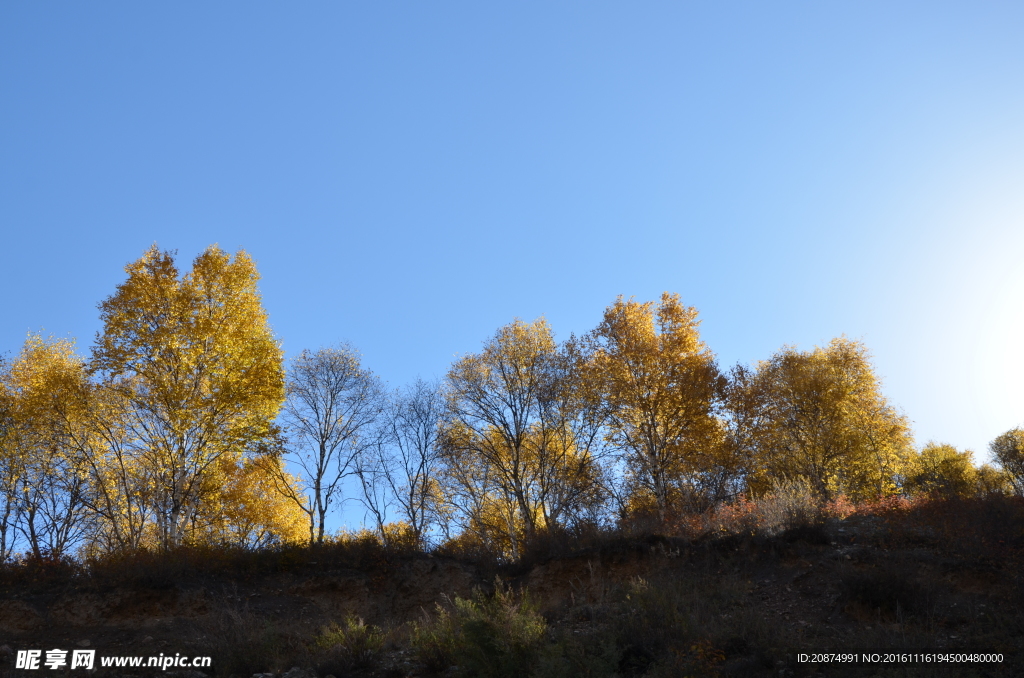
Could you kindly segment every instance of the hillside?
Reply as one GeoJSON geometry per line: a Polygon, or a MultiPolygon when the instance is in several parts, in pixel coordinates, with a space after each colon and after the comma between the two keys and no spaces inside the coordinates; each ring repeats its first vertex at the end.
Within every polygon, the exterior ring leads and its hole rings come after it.
{"type": "MultiPolygon", "coordinates": [[[[165,558],[152,555],[98,563],[86,571],[69,564],[26,563],[6,569],[0,591],[0,676],[47,674],[14,669],[16,650],[89,647],[101,655],[209,655],[213,664],[203,675],[375,676],[484,675],[591,676],[1012,676],[1024,671],[1021,560],[1024,544],[1024,508],[1020,500],[996,496],[987,499],[886,504],[845,516],[795,523],[773,535],[757,528],[685,535],[608,533],[540,546],[520,563],[499,565],[480,557],[393,551],[370,542],[262,552],[183,550],[165,558]],[[926,650],[1003,653],[1002,664],[814,665],[798,662],[798,653],[854,651],[871,652],[926,650]]],[[[194,670],[100,669],[94,676],[200,675],[194,670]]]]}

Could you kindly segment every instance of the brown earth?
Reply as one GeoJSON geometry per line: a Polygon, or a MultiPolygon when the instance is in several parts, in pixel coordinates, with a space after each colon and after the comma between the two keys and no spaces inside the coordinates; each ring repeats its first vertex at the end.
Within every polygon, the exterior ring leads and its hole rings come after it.
{"type": "MultiPolygon", "coordinates": [[[[454,558],[407,552],[356,564],[314,553],[268,568],[179,570],[120,579],[113,574],[7,582],[0,590],[0,676],[59,674],[55,671],[18,671],[13,668],[13,654],[20,649],[95,648],[98,655],[210,655],[214,663],[203,675],[281,674],[302,659],[301,639],[313,639],[322,628],[351,614],[392,632],[384,652],[360,675],[419,676],[429,672],[414,659],[401,628],[456,596],[469,597],[474,588],[492,591],[496,571],[513,587],[526,590],[554,630],[584,636],[605,633],[623,658],[642,644],[626,626],[644,623],[642,615],[664,603],[670,604],[673,622],[686,627],[672,651],[707,675],[1024,676],[1024,634],[1021,525],[982,506],[975,517],[939,511],[933,516],[895,515],[859,516],[793,529],[773,537],[734,534],[687,539],[661,536],[612,537],[563,555],[503,569],[454,558]],[[836,666],[798,662],[799,653],[884,650],[1002,652],[1002,664],[836,666]],[[690,655],[702,648],[698,665],[690,655]]],[[[619,658],[620,675],[646,675],[619,658]]],[[[169,671],[153,675],[200,676],[195,672],[169,671]]],[[[139,670],[106,675],[151,675],[139,670]]]]}

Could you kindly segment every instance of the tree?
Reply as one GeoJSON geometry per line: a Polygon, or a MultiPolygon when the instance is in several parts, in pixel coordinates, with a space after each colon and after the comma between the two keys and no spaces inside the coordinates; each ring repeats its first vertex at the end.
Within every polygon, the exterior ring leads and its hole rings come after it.
{"type": "Polygon", "coordinates": [[[610,441],[623,455],[629,492],[628,505],[633,509],[652,508],[663,521],[670,511],[686,507],[700,511],[725,498],[735,468],[723,445],[723,427],[717,416],[725,383],[710,350],[700,341],[696,308],[682,306],[678,295],[665,292],[657,305],[620,298],[606,310],[601,324],[587,336],[593,354],[590,380],[603,399],[607,409],[610,441]]]}
{"type": "Polygon", "coordinates": [[[85,500],[87,481],[81,462],[63,430],[61,416],[82,389],[85,379],[82,360],[75,354],[73,342],[62,340],[46,340],[37,335],[30,335],[16,359],[1,376],[6,404],[5,448],[0,475],[5,498],[3,526],[5,533],[11,525],[16,525],[35,557],[64,555],[79,542],[84,533],[87,519],[85,500]]]}
{"type": "Polygon", "coordinates": [[[285,470],[280,453],[255,453],[242,460],[224,457],[219,461],[218,484],[209,483],[204,489],[207,500],[201,503],[202,509],[194,518],[190,538],[196,542],[233,545],[249,548],[259,548],[284,543],[298,543],[307,539],[308,527],[305,513],[279,489],[283,483],[292,492],[298,491],[298,481],[285,470]]]}
{"type": "Polygon", "coordinates": [[[976,488],[975,493],[979,496],[984,497],[998,494],[1005,495],[1010,495],[1014,493],[1014,488],[1007,475],[1004,471],[989,464],[983,464],[977,468],[976,479],[976,488]]]}
{"type": "Polygon", "coordinates": [[[843,494],[856,498],[869,498],[894,493],[911,449],[912,441],[909,424],[884,398],[864,344],[844,338],[833,339],[828,346],[804,353],[788,346],[757,366],[756,373],[741,367],[735,370],[729,408],[739,429],[735,436],[752,464],[747,480],[754,494],[767,492],[775,479],[807,480],[820,500],[843,494]]]}
{"type": "Polygon", "coordinates": [[[162,504],[161,470],[154,465],[155,458],[134,432],[135,411],[131,394],[116,383],[91,382],[85,384],[73,408],[65,410],[62,417],[63,429],[81,460],[89,481],[89,488],[84,500],[93,517],[85,549],[89,555],[136,550],[145,546],[159,546],[161,542],[154,532],[156,512],[162,504]]]}
{"type": "Polygon", "coordinates": [[[104,378],[105,387],[115,392],[123,408],[124,444],[132,448],[133,462],[147,465],[153,482],[153,512],[162,546],[169,547],[181,543],[189,525],[201,511],[202,487],[213,481],[223,460],[240,458],[247,446],[274,433],[274,421],[284,398],[283,354],[269,327],[257,287],[258,276],[253,260],[242,250],[232,257],[213,245],[195,259],[191,271],[180,278],[171,252],[160,252],[155,245],[138,260],[126,267],[128,278],[111,297],[100,304],[103,327],[93,350],[91,370],[104,378]]]}
{"type": "Polygon", "coordinates": [[[386,502],[396,505],[401,521],[407,525],[413,539],[418,544],[422,544],[427,532],[437,519],[442,499],[438,482],[441,469],[439,430],[444,414],[444,400],[438,385],[418,380],[410,386],[392,394],[383,412],[380,435],[360,471],[367,506],[375,516],[382,539],[384,535],[386,502]]]}
{"type": "Polygon", "coordinates": [[[4,472],[9,508],[13,503],[16,524],[35,557],[63,555],[80,537],[83,529],[83,480],[75,457],[61,434],[56,415],[68,393],[75,391],[83,376],[81,359],[75,356],[72,342],[47,340],[30,334],[22,350],[3,377],[9,398],[8,453],[4,472]]]}
{"type": "Polygon", "coordinates": [[[990,449],[996,461],[1006,474],[1016,494],[1024,496],[1024,429],[1014,428],[1002,434],[990,443],[990,449]]]}
{"type": "Polygon", "coordinates": [[[973,496],[978,490],[979,484],[978,471],[973,464],[973,452],[969,450],[961,452],[951,445],[929,442],[922,450],[908,460],[904,491],[911,495],[929,495],[947,498],[973,496]]]}
{"type": "Polygon", "coordinates": [[[9,364],[0,356],[0,503],[0,565],[4,564],[13,555],[16,539],[20,514],[18,507],[16,485],[21,473],[19,455],[16,450],[14,403],[14,396],[9,389],[9,364]]]}
{"type": "Polygon", "coordinates": [[[301,492],[290,491],[287,487],[281,487],[307,515],[310,543],[324,543],[326,513],[338,502],[342,480],[355,471],[360,456],[374,443],[373,426],[383,407],[383,393],[379,380],[368,370],[361,367],[358,352],[347,343],[331,348],[322,348],[313,353],[305,350],[292,361],[287,383],[286,422],[295,445],[289,456],[302,470],[305,475],[301,492]]]}
{"type": "Polygon", "coordinates": [[[448,493],[465,518],[467,527],[487,525],[480,537],[487,539],[487,530],[502,529],[512,558],[519,554],[522,541],[533,536],[540,529],[553,529],[563,525],[582,509],[600,500],[600,471],[594,452],[600,418],[585,411],[589,401],[572,391],[579,385],[572,372],[578,369],[569,350],[557,347],[548,324],[542,318],[529,324],[518,319],[500,329],[479,354],[466,355],[452,366],[446,379],[447,418],[443,435],[448,493]],[[484,520],[484,512],[501,516],[501,521],[484,520]]]}

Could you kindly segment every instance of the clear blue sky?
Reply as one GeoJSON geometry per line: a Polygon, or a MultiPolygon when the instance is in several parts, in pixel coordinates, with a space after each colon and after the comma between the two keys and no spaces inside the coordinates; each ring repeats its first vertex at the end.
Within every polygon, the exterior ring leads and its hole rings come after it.
{"type": "Polygon", "coordinates": [[[210,243],[251,252],[263,276],[261,287],[273,327],[289,354],[346,339],[362,350],[366,364],[393,385],[444,374],[454,355],[471,351],[511,319],[545,315],[562,338],[589,330],[618,294],[649,300],[668,289],[701,311],[703,336],[724,366],[766,358],[785,343],[808,349],[842,333],[868,343],[890,399],[913,420],[917,441],[946,441],[986,458],[989,440],[1024,421],[1024,9],[1020,2],[885,2],[372,2],[4,2],[0,7],[0,352],[16,353],[29,330],[76,337],[84,354],[99,328],[97,306],[124,278],[123,266],[153,244],[178,251],[183,268],[210,243]]]}

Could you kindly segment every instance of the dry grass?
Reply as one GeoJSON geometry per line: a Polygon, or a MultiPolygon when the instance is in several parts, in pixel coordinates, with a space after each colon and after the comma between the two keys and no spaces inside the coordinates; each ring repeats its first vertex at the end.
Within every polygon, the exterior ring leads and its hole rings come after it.
{"type": "Polygon", "coordinates": [[[22,562],[6,567],[0,577],[4,590],[26,600],[60,597],[62,589],[104,591],[119,587],[137,591],[194,586],[210,591],[210,609],[192,624],[205,639],[198,646],[215,658],[215,675],[248,678],[254,673],[308,666],[320,676],[505,676],[621,678],[645,676],[810,676],[823,669],[827,676],[1021,676],[1024,641],[1024,500],[999,496],[964,500],[888,500],[855,506],[841,500],[818,507],[801,487],[782,487],[761,501],[741,501],[700,517],[663,525],[658,534],[637,535],[624,530],[588,528],[572,533],[542,535],[519,564],[488,561],[485,553],[449,553],[477,564],[487,578],[498,572],[517,587],[544,567],[562,577],[543,579],[549,595],[529,601],[518,588],[486,587],[474,596],[457,598],[410,625],[410,618],[353,616],[324,607],[310,617],[287,582],[312,581],[331,572],[360,572],[370,597],[392,585],[403,563],[418,558],[425,566],[441,561],[357,538],[316,549],[289,547],[264,551],[188,548],[172,552],[123,555],[80,565],[70,562],[22,562]],[[811,666],[795,661],[797,652],[911,650],[979,650],[1003,652],[1010,662],[1001,666],[811,666]],[[249,603],[271,588],[276,590],[285,610],[249,603]],[[224,593],[224,586],[244,587],[246,595],[224,593]]]}

